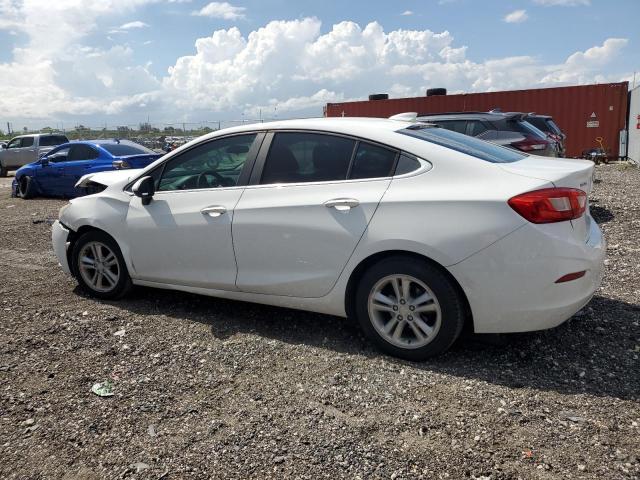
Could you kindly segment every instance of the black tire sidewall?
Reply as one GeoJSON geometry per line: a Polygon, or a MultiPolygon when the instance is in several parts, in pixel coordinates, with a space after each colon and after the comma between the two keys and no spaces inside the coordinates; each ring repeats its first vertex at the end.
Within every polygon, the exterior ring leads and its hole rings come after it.
{"type": "Polygon", "coordinates": [[[379,348],[386,353],[394,356],[413,361],[421,361],[444,352],[450,347],[459,336],[464,324],[465,310],[463,301],[454,284],[446,275],[437,268],[427,262],[405,257],[390,257],[379,262],[367,270],[360,280],[356,293],[356,315],[361,327],[368,338],[379,348]],[[403,349],[388,342],[376,331],[369,317],[368,310],[368,300],[371,289],[381,278],[395,274],[403,274],[412,276],[422,281],[433,291],[440,305],[442,320],[441,326],[435,338],[426,346],[415,349],[403,349]]]}
{"type": "Polygon", "coordinates": [[[18,190],[21,198],[26,199],[32,198],[34,196],[32,179],[28,176],[23,176],[18,183],[18,190]]]}
{"type": "Polygon", "coordinates": [[[117,299],[122,297],[130,290],[132,285],[126,264],[120,249],[116,241],[106,233],[94,230],[84,234],[74,243],[71,258],[71,262],[72,272],[82,289],[93,296],[102,299],[117,299]],[[93,241],[100,242],[108,246],[115,254],[117,259],[120,272],[120,277],[115,287],[111,290],[107,292],[98,292],[85,282],[79,271],[78,264],[78,256],[84,245],[93,241]]]}

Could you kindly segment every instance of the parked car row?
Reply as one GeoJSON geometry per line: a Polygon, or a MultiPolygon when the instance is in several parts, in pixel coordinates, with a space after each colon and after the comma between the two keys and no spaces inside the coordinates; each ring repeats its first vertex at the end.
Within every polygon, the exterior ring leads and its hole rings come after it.
{"type": "Polygon", "coordinates": [[[550,116],[512,112],[502,112],[498,110],[493,110],[489,112],[457,112],[422,115],[418,115],[417,120],[436,124],[444,128],[517,150],[538,155],[553,157],[563,157],[565,152],[564,143],[566,137],[550,116]]]}
{"type": "Polygon", "coordinates": [[[60,134],[31,134],[16,137],[12,139],[5,145],[0,147],[0,177],[5,177],[9,171],[24,165],[37,161],[41,156],[59,145],[69,142],[68,138],[64,135],[60,134]]]}
{"type": "MultiPolygon", "coordinates": [[[[588,302],[601,282],[605,242],[587,207],[594,166],[590,161],[547,158],[513,148],[506,148],[415,119],[415,114],[404,119],[325,118],[245,125],[205,135],[142,168],[83,175],[78,187],[100,186],[104,191],[75,199],[61,209],[52,231],[53,248],[64,271],[73,275],[81,287],[97,298],[117,299],[137,284],[357,318],[368,337],[386,353],[417,361],[447,350],[466,326],[478,333],[519,332],[551,328],[565,321],[588,302]]],[[[477,116],[495,131],[511,116],[494,114],[477,116]]],[[[40,169],[45,171],[54,165],[55,150],[40,169]]],[[[530,143],[529,130],[523,125],[522,135],[530,143]]],[[[91,148],[108,150],[105,145],[91,144],[91,148]]]]}
{"type": "MultiPolygon", "coordinates": [[[[12,195],[26,199],[39,195],[65,197],[70,198],[94,192],[96,186],[90,186],[79,188],[75,186],[82,176],[93,173],[116,169],[143,168],[162,156],[138,144],[124,140],[93,140],[95,141],[65,142],[49,150],[34,161],[23,166],[17,170],[12,185],[12,195]]],[[[40,142],[48,137],[40,136],[40,142]]],[[[29,151],[29,159],[33,158],[29,151]]]]}

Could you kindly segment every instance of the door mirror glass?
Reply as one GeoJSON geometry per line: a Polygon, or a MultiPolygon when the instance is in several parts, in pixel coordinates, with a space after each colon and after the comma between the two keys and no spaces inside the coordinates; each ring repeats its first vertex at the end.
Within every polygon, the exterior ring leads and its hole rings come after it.
{"type": "Polygon", "coordinates": [[[148,205],[151,201],[152,198],[155,193],[155,185],[154,179],[150,176],[145,176],[136,181],[132,187],[132,191],[134,195],[141,198],[143,205],[148,205]]]}

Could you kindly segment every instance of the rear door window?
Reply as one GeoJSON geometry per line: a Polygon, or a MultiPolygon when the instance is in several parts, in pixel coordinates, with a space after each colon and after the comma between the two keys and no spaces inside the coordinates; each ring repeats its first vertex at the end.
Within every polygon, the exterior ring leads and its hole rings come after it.
{"type": "Polygon", "coordinates": [[[397,155],[396,151],[376,145],[365,142],[359,142],[354,161],[349,178],[352,179],[375,178],[391,176],[397,155]]]}
{"type": "Polygon", "coordinates": [[[68,142],[67,136],[59,135],[49,135],[45,136],[41,136],[39,146],[43,147],[60,145],[68,142]]]}
{"type": "Polygon", "coordinates": [[[34,137],[23,137],[21,140],[21,146],[22,148],[29,147],[33,146],[34,142],[34,137]]]}
{"type": "Polygon", "coordinates": [[[406,154],[402,154],[399,158],[394,174],[395,175],[401,175],[405,174],[410,173],[420,168],[421,165],[417,159],[410,156],[406,154]]]}
{"type": "Polygon", "coordinates": [[[312,182],[342,180],[346,180],[355,144],[355,140],[333,135],[302,132],[282,132],[275,135],[269,150],[262,174],[261,184],[312,182]]]}
{"type": "Polygon", "coordinates": [[[81,144],[79,145],[73,145],[68,156],[68,161],[79,161],[96,159],[99,155],[96,149],[88,145],[81,144]]]}

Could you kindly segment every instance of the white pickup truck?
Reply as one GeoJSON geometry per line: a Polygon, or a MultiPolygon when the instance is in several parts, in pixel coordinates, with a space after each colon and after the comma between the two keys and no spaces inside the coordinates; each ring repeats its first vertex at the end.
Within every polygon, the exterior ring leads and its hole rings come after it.
{"type": "Polygon", "coordinates": [[[19,136],[14,138],[5,146],[0,149],[0,177],[5,177],[8,171],[16,169],[24,165],[37,161],[40,156],[57,146],[68,142],[69,141],[65,135],[61,134],[31,134],[19,136]]]}

